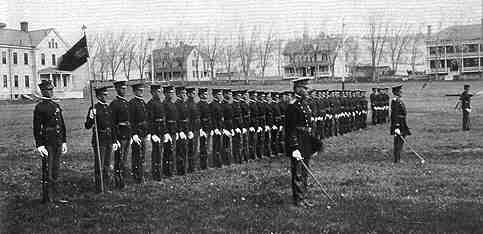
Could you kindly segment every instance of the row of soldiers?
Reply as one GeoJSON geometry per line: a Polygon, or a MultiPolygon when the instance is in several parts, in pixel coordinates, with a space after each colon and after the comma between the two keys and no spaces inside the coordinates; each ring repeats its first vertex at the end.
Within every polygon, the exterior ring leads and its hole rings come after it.
{"type": "MultiPolygon", "coordinates": [[[[114,168],[113,185],[120,189],[124,187],[127,175],[131,173],[136,182],[143,183],[145,179],[145,153],[149,141],[151,148],[151,172],[154,180],[160,180],[164,177],[169,177],[175,174],[181,175],[210,167],[219,168],[232,163],[241,163],[265,157],[274,157],[286,154],[285,135],[287,106],[294,102],[296,97],[292,91],[272,92],[252,90],[211,89],[211,99],[207,88],[176,87],[169,85],[164,87],[156,83],[150,84],[151,99],[145,103],[144,92],[146,84],[142,82],[131,84],[134,98],[126,99],[128,84],[124,81],[118,81],[113,83],[117,94],[110,104],[107,100],[109,86],[95,88],[97,103],[89,109],[84,126],[93,130],[92,143],[95,154],[101,160],[95,160],[95,169],[96,187],[99,192],[102,186],[102,180],[108,183],[112,151],[114,151],[114,168]],[[127,165],[129,148],[131,149],[131,172],[128,171],[127,165]]],[[[312,90],[310,98],[311,116],[311,124],[319,140],[345,133],[366,127],[367,111],[367,102],[364,96],[364,91],[332,90],[312,90]]],[[[34,130],[38,147],[42,146],[45,137],[43,129],[49,129],[54,125],[64,126],[60,129],[56,127],[62,143],[62,149],[44,153],[44,155],[54,155],[58,162],[58,152],[66,150],[65,128],[61,114],[60,106],[52,102],[50,98],[46,98],[39,104],[46,103],[55,107],[56,111],[49,111],[38,116],[39,120],[53,114],[60,123],[50,120],[44,123],[34,123],[34,130]]],[[[46,81],[38,87],[51,91],[52,85],[46,81]]],[[[58,167],[53,164],[45,168],[56,171],[45,175],[57,174],[58,167]]],[[[56,178],[47,177],[42,180],[53,185],[56,178]]]]}
{"type": "Polygon", "coordinates": [[[390,103],[390,97],[388,93],[388,88],[372,88],[372,94],[371,92],[370,97],[372,116],[372,122],[374,125],[378,124],[382,124],[388,122],[389,117],[390,103]]]}

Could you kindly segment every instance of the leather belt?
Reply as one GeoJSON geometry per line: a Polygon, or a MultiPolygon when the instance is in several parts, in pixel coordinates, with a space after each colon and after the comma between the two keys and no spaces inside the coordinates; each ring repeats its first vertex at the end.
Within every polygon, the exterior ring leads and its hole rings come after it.
{"type": "Polygon", "coordinates": [[[167,120],[167,123],[176,123],[176,120],[167,120]]]}
{"type": "Polygon", "coordinates": [[[127,121],[123,122],[119,122],[118,125],[121,126],[130,126],[130,123],[127,121]]]}
{"type": "Polygon", "coordinates": [[[310,127],[296,127],[296,129],[301,131],[308,132],[308,133],[312,132],[312,128],[310,127]]]}
{"type": "Polygon", "coordinates": [[[153,121],[157,122],[163,122],[166,120],[163,118],[158,118],[153,121]]]}

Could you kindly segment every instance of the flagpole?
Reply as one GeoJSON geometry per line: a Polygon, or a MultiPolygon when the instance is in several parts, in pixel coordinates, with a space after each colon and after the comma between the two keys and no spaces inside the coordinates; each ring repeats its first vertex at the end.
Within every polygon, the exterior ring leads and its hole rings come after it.
{"type": "MultiPolygon", "coordinates": [[[[99,189],[100,193],[104,193],[104,188],[102,168],[101,161],[102,163],[100,152],[100,147],[98,129],[97,118],[94,114],[94,124],[95,146],[96,154],[95,160],[97,160],[97,163],[98,167],[94,169],[99,171],[99,175],[100,187],[99,189]]],[[[87,59],[88,69],[89,87],[90,91],[91,107],[93,111],[95,109],[94,105],[93,94],[93,81],[95,81],[95,77],[94,75],[94,80],[91,79],[91,76],[90,59],[88,55],[87,59]]],[[[87,27],[83,24],[82,29],[84,37],[86,37],[86,32],[85,32],[87,27]]],[[[87,44],[87,37],[86,39],[86,46],[87,44]]],[[[96,176],[96,173],[94,173],[94,176],[96,176]]],[[[98,186],[97,183],[96,186],[98,186]]]]}

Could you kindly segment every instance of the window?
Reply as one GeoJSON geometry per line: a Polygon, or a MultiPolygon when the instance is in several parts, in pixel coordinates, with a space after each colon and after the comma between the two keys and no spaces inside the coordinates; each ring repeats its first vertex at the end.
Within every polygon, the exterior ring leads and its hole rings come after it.
{"type": "Polygon", "coordinates": [[[192,60],[192,66],[195,66],[195,60],[192,60]]]}
{"type": "Polygon", "coordinates": [[[13,54],[13,64],[17,64],[18,63],[17,54],[15,51],[13,54]]]}
{"type": "Polygon", "coordinates": [[[195,71],[191,72],[193,73],[193,77],[197,77],[195,75],[195,71]]]}
{"type": "Polygon", "coordinates": [[[45,54],[42,53],[41,56],[41,65],[45,65],[45,54]]]}
{"type": "Polygon", "coordinates": [[[56,66],[54,65],[56,65],[56,58],[55,54],[52,54],[52,65],[56,66]]]}
{"type": "Polygon", "coordinates": [[[48,45],[48,47],[51,48],[51,42],[49,40],[48,45]]]}
{"type": "Polygon", "coordinates": [[[58,48],[58,44],[59,43],[55,42],[55,48],[58,48]]]}
{"type": "Polygon", "coordinates": [[[29,76],[25,76],[24,79],[25,77],[25,87],[28,88],[30,87],[29,82],[29,76]]]}
{"type": "Polygon", "coordinates": [[[8,87],[8,82],[7,75],[3,75],[3,87],[6,88],[8,87]]]}
{"type": "Polygon", "coordinates": [[[66,87],[68,86],[68,75],[64,74],[62,75],[63,81],[63,86],[66,87]]]}
{"type": "Polygon", "coordinates": [[[18,76],[19,75],[14,75],[14,87],[18,88],[18,84],[19,86],[18,82],[19,84],[18,76]]]}
{"type": "Polygon", "coordinates": [[[2,63],[5,64],[6,64],[7,60],[7,55],[5,51],[2,51],[2,63]]]}
{"type": "Polygon", "coordinates": [[[24,64],[27,65],[28,65],[29,60],[28,62],[29,59],[28,56],[28,53],[24,53],[24,64]]]}

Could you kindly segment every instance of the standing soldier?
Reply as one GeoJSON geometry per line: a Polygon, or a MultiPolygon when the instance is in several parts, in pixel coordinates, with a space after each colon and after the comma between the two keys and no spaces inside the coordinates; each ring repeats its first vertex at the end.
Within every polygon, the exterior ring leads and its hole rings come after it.
{"type": "Polygon", "coordinates": [[[177,102],[177,98],[174,86],[169,85],[163,88],[166,98],[164,105],[166,120],[166,128],[167,132],[163,137],[163,150],[164,148],[162,164],[163,170],[163,176],[169,177],[173,175],[173,174],[175,147],[173,139],[174,137],[176,140],[178,133],[178,128],[177,124],[178,118],[178,111],[176,103],[177,102]]]}
{"type": "Polygon", "coordinates": [[[223,162],[226,166],[231,164],[231,154],[232,152],[230,144],[230,140],[233,135],[234,135],[233,122],[232,93],[231,89],[224,89],[223,92],[223,97],[224,101],[222,102],[223,112],[223,131],[222,129],[223,135],[222,141],[223,143],[223,151],[222,156],[223,162]]]}
{"type": "Polygon", "coordinates": [[[233,161],[236,163],[242,163],[242,152],[243,148],[242,143],[242,132],[243,120],[241,106],[241,101],[242,91],[239,90],[231,92],[233,93],[232,112],[233,110],[233,124],[234,134],[232,137],[232,149],[233,161]]]}
{"type": "Polygon", "coordinates": [[[134,96],[129,102],[129,112],[130,120],[132,131],[132,143],[131,148],[132,152],[132,172],[135,179],[137,183],[144,183],[144,172],[145,150],[146,149],[145,145],[146,139],[148,132],[148,127],[147,118],[148,116],[145,102],[143,99],[144,83],[140,82],[131,85],[133,90],[134,96]]]}
{"type": "Polygon", "coordinates": [[[403,140],[406,136],[411,135],[411,133],[407,124],[406,119],[407,112],[404,103],[401,98],[402,93],[401,88],[402,90],[402,85],[392,87],[392,91],[395,96],[391,102],[391,113],[390,117],[391,121],[390,130],[390,134],[394,136],[394,163],[398,163],[400,160],[400,155],[402,151],[404,140],[403,140]]]}
{"type": "Polygon", "coordinates": [[[259,111],[257,101],[257,93],[255,90],[251,90],[247,93],[249,94],[249,99],[248,101],[250,113],[249,134],[248,140],[249,142],[249,159],[256,159],[256,158],[258,154],[258,139],[257,135],[258,129],[258,113],[259,111]]]}
{"type": "Polygon", "coordinates": [[[177,124],[179,133],[176,136],[176,155],[177,175],[184,175],[186,171],[185,169],[186,167],[188,148],[187,142],[188,126],[189,118],[188,120],[189,112],[188,114],[187,95],[186,89],[184,86],[176,87],[176,92],[178,99],[176,103],[178,112],[178,119],[177,124]]]}
{"type": "Polygon", "coordinates": [[[249,158],[249,153],[250,153],[249,149],[250,147],[248,139],[249,139],[248,129],[250,128],[251,119],[250,116],[250,112],[249,101],[248,90],[244,89],[246,90],[239,91],[241,92],[240,101],[240,105],[242,120],[242,152],[242,157],[244,162],[247,162],[249,158]]]}
{"type": "Polygon", "coordinates": [[[42,185],[42,203],[51,202],[55,200],[57,189],[56,184],[58,177],[60,155],[67,153],[66,132],[61,106],[52,100],[53,94],[53,86],[51,81],[43,80],[39,85],[42,95],[41,101],[35,106],[33,118],[33,133],[35,140],[36,147],[42,159],[42,177],[41,181],[42,185]]]}
{"type": "Polygon", "coordinates": [[[384,90],[382,94],[382,98],[383,108],[383,123],[387,123],[389,116],[390,96],[389,98],[388,89],[390,88],[386,88],[382,89],[384,90]]]}
{"type": "Polygon", "coordinates": [[[273,119],[271,135],[271,147],[272,151],[275,156],[278,156],[281,151],[279,146],[280,138],[279,130],[282,124],[281,113],[280,100],[279,93],[275,91],[271,93],[272,100],[271,105],[273,112],[273,119]]]}
{"type": "Polygon", "coordinates": [[[146,106],[148,114],[149,132],[151,136],[152,147],[151,158],[151,168],[153,179],[157,181],[161,181],[161,171],[162,149],[162,145],[161,140],[166,133],[166,119],[164,106],[162,98],[163,97],[160,84],[152,84],[150,87],[152,98],[147,104],[146,106]]]}
{"type": "Polygon", "coordinates": [[[99,100],[94,106],[94,108],[90,107],[88,113],[84,126],[87,130],[92,128],[93,133],[91,142],[93,147],[95,157],[94,162],[94,166],[96,190],[98,192],[102,192],[101,180],[108,188],[110,161],[111,163],[111,158],[110,158],[112,150],[116,151],[119,146],[120,142],[115,142],[112,131],[113,130],[112,113],[106,101],[108,87],[99,87],[95,89],[96,98],[99,100]],[[96,142],[96,141],[96,133],[98,135],[99,149],[96,142]],[[99,165],[98,157],[101,161],[101,165],[99,165]],[[97,121],[97,130],[94,126],[97,121]],[[100,168],[102,165],[102,174],[100,168]]]}
{"type": "Polygon", "coordinates": [[[208,149],[208,134],[213,130],[211,124],[211,115],[210,105],[208,102],[208,97],[207,88],[198,88],[198,95],[201,100],[197,103],[200,114],[201,125],[199,131],[199,137],[200,169],[202,170],[207,169],[208,149]]]}
{"type": "Polygon", "coordinates": [[[222,166],[221,156],[222,152],[222,134],[220,130],[223,128],[223,108],[222,104],[223,98],[223,94],[221,89],[212,89],[213,100],[210,104],[210,110],[211,114],[212,126],[213,131],[210,131],[210,135],[212,136],[213,146],[213,161],[214,167],[221,168],[222,166]]]}
{"type": "Polygon", "coordinates": [[[464,85],[464,90],[460,96],[460,99],[459,99],[462,111],[463,116],[462,129],[464,131],[469,131],[470,129],[470,121],[471,105],[470,107],[471,98],[473,95],[469,93],[470,87],[469,83],[464,85]]]}
{"type": "Polygon", "coordinates": [[[110,103],[110,108],[112,112],[113,126],[113,132],[115,140],[120,143],[120,147],[115,153],[115,158],[114,167],[115,173],[114,178],[116,188],[120,189],[124,188],[125,184],[125,180],[127,176],[127,166],[126,166],[128,150],[130,145],[131,133],[130,117],[129,106],[128,101],[125,99],[127,86],[125,81],[115,81],[114,84],[116,91],[117,95],[115,99],[110,103]]]}
{"type": "Polygon", "coordinates": [[[370,95],[371,114],[371,116],[372,124],[375,125],[376,123],[376,117],[375,110],[376,102],[375,104],[376,92],[377,88],[373,87],[372,89],[372,93],[370,95]]]}
{"type": "Polygon", "coordinates": [[[292,188],[294,201],[295,205],[305,207],[310,207],[314,205],[307,199],[307,171],[303,164],[309,165],[312,155],[321,148],[320,142],[312,136],[311,119],[311,110],[307,101],[308,95],[308,78],[302,78],[294,80],[294,90],[297,96],[297,100],[288,106],[287,115],[287,145],[288,153],[291,159],[292,188]]]}
{"type": "Polygon", "coordinates": [[[188,139],[188,173],[194,172],[194,161],[195,155],[197,151],[196,148],[197,144],[196,139],[199,139],[199,135],[200,123],[200,113],[198,105],[195,101],[196,95],[196,88],[188,88],[186,89],[188,97],[187,104],[189,116],[188,115],[189,120],[188,133],[187,137],[188,139]]]}

